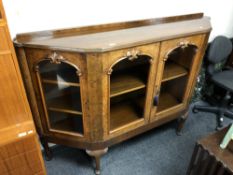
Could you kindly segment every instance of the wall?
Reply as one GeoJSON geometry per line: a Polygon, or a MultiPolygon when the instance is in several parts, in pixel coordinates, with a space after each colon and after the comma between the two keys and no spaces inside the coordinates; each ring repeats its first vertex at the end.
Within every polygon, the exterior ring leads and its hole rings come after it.
{"type": "Polygon", "coordinates": [[[35,31],[59,28],[64,28],[77,26],[81,26],[122,21],[140,19],[151,18],[176,15],[200,12],[204,12],[206,16],[210,16],[212,21],[213,29],[211,35],[211,39],[218,35],[225,35],[229,37],[233,37],[233,1],[229,0],[214,1],[212,0],[163,0],[159,1],[151,0],[140,0],[136,1],[130,0],[97,0],[99,1],[91,0],[84,0],[80,1],[76,0],[3,0],[4,3],[12,38],[18,33],[35,31]]]}

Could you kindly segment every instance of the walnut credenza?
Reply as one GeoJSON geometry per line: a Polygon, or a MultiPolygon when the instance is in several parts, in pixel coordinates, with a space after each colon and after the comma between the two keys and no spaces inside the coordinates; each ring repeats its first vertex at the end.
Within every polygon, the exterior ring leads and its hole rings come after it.
{"type": "Polygon", "coordinates": [[[205,17],[201,13],[181,16],[109,24],[60,30],[37,32],[17,35],[15,44],[31,107],[36,125],[48,157],[51,155],[47,144],[49,142],[85,149],[88,154],[96,158],[96,173],[99,174],[100,164],[100,156],[106,152],[108,147],[137,135],[169,121],[179,118],[180,122],[177,130],[180,130],[187,116],[187,111],[203,56],[211,29],[209,18],[205,17]]]}

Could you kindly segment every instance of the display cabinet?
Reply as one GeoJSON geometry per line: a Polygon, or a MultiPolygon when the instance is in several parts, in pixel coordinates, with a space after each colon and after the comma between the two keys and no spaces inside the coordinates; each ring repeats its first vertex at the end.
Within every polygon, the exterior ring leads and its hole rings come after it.
{"type": "Polygon", "coordinates": [[[96,173],[100,174],[100,156],[106,152],[109,146],[123,141],[162,124],[175,119],[180,119],[178,131],[180,131],[187,116],[187,111],[203,56],[211,29],[209,18],[205,17],[201,13],[181,16],[126,22],[68,29],[21,34],[17,35],[15,44],[31,107],[36,125],[48,157],[52,157],[47,142],[50,142],[85,149],[87,153],[96,159],[96,173]]]}

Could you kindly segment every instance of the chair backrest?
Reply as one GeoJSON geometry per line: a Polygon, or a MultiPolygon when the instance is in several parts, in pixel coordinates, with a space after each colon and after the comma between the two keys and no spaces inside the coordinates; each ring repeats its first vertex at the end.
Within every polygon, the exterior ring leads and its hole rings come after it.
{"type": "Polygon", "coordinates": [[[209,50],[208,48],[207,58],[210,64],[208,67],[208,73],[211,75],[217,71],[214,70],[215,64],[216,64],[221,62],[227,59],[227,58],[230,54],[232,51],[232,43],[227,37],[223,36],[217,36],[212,42],[210,45],[209,50]]]}

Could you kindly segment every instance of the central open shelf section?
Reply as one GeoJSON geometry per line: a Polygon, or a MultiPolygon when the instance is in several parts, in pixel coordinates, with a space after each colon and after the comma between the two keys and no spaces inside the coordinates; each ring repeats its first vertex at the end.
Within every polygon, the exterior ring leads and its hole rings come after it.
{"type": "Polygon", "coordinates": [[[111,79],[110,96],[110,97],[114,97],[127,93],[135,91],[141,89],[145,88],[146,86],[145,82],[143,82],[143,80],[136,76],[134,75],[127,74],[123,75],[119,75],[111,79]]]}
{"type": "Polygon", "coordinates": [[[112,67],[113,72],[110,77],[110,95],[109,93],[110,99],[110,132],[120,127],[127,126],[125,125],[131,124],[137,121],[142,121],[144,118],[144,107],[146,99],[146,93],[148,77],[150,69],[150,57],[143,55],[135,59],[131,60],[128,58],[123,59],[112,67]]]}
{"type": "Polygon", "coordinates": [[[110,126],[111,130],[113,130],[125,125],[141,119],[142,121],[143,111],[143,106],[140,106],[140,104],[129,102],[131,101],[124,101],[119,104],[115,104],[111,105],[111,119],[110,126]]]}

